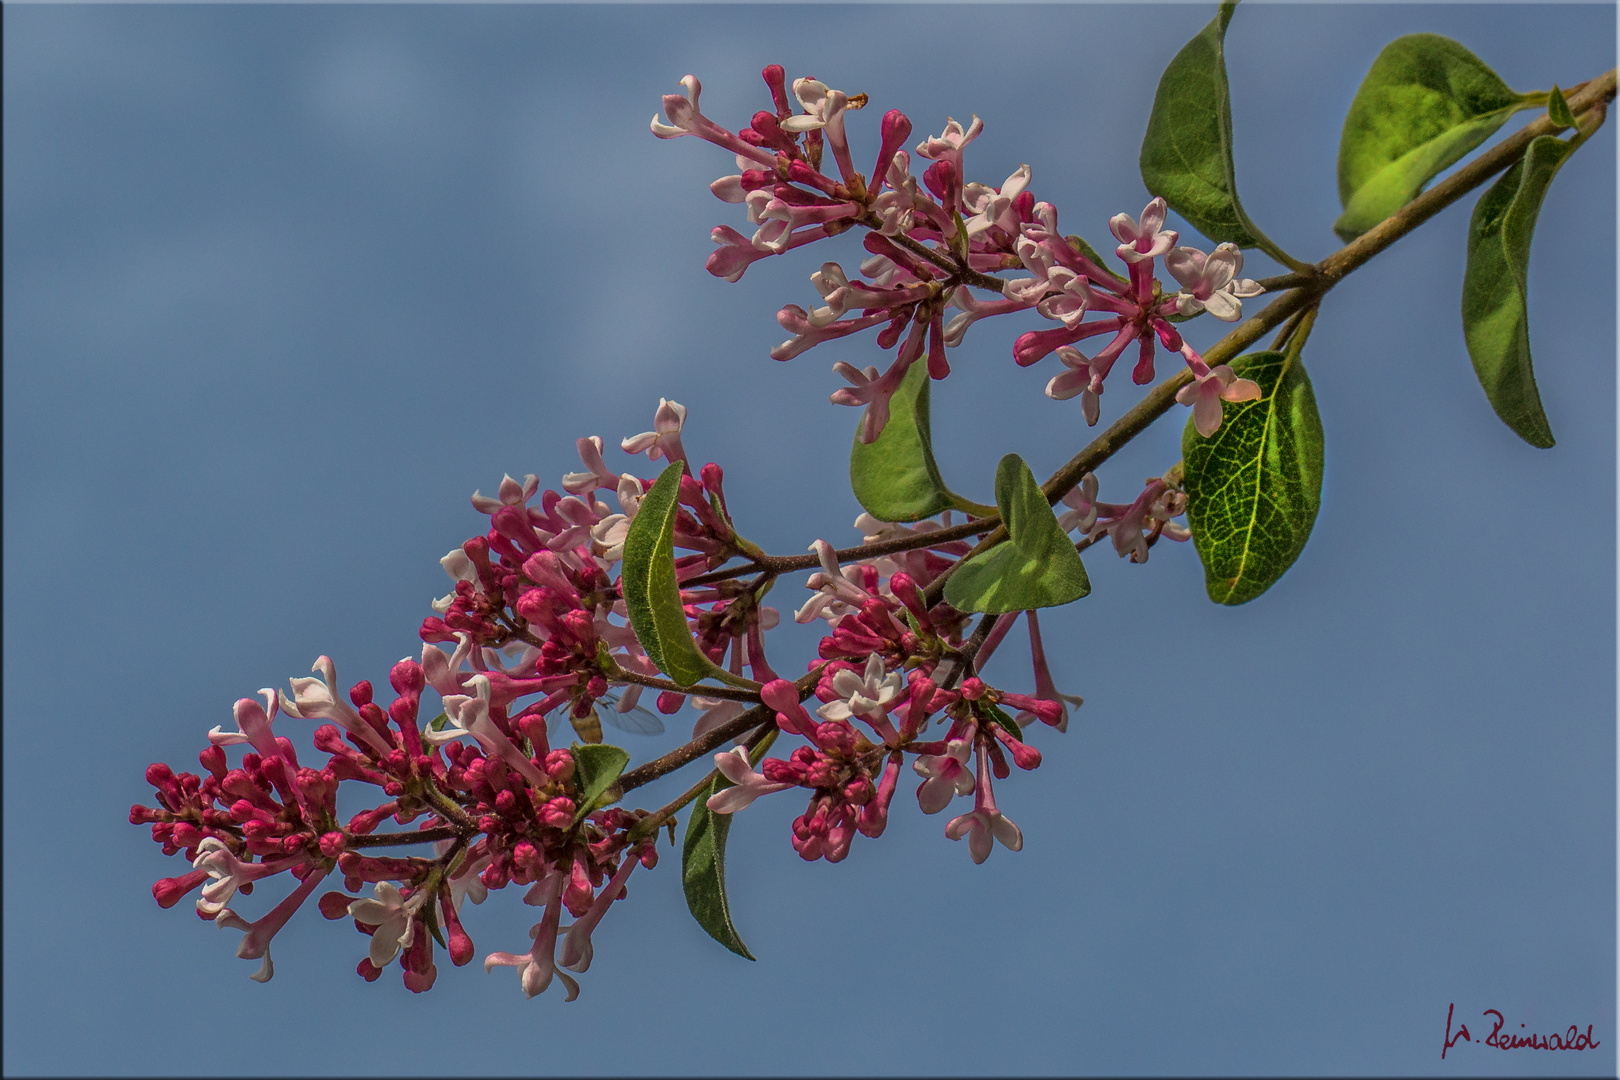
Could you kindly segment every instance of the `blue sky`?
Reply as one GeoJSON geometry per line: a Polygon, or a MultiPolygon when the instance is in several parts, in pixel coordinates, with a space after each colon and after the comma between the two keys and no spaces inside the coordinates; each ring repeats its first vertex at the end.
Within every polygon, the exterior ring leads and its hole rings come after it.
{"type": "MultiPolygon", "coordinates": [[[[1107,217],[1147,201],[1134,163],[1158,73],[1214,6],[10,7],[4,10],[5,1069],[9,1074],[370,1073],[1612,1073],[1615,1067],[1615,142],[1606,128],[1557,177],[1542,214],[1531,265],[1531,333],[1556,449],[1531,450],[1495,419],[1471,374],[1457,313],[1469,202],[1449,210],[1333,291],[1305,353],[1326,425],[1327,481],[1315,535],[1294,569],[1262,599],[1232,610],[1209,603],[1192,549],[1160,544],[1145,567],[1090,553],[1092,596],[1043,620],[1059,685],[1088,699],[1067,735],[1040,733],[1045,765],[997,789],[1027,843],[978,867],[901,793],[887,834],[836,866],[799,861],[786,840],[797,806],[765,799],[736,820],[729,863],[735,919],[758,964],[720,950],[687,917],[671,856],[604,922],[580,1000],[523,999],[511,972],[448,967],[429,996],[353,975],[363,939],[309,909],[275,940],[276,979],[252,984],[231,935],[150,899],[150,881],[179,871],[126,817],[152,760],[186,768],[235,700],[334,657],[341,680],[383,680],[446,581],[436,559],[482,526],[466,497],[528,471],[555,487],[581,435],[643,432],[661,395],[689,405],[688,450],[723,465],[740,528],[773,553],[856,539],[844,465],[856,412],[828,404],[832,361],[875,362],[869,337],[774,364],[775,309],[815,298],[807,276],[825,257],[856,261],[856,243],[758,264],[735,286],[702,272],[712,225],[744,223],[704,190],[731,160],[697,141],[658,142],[646,122],[686,72],[704,79],[704,110],[735,128],[766,102],[757,71],[772,61],[874,99],[851,136],[869,157],[882,109],[905,109],[922,135],[977,112],[986,130],[968,153],[968,177],[996,184],[1023,162],[1068,229],[1103,238],[1107,217]],[[1542,1033],[1592,1024],[1599,1051],[1558,1054],[1440,1046],[1449,1004],[1477,1035],[1486,1008],[1542,1033]]],[[[1614,65],[1615,13],[1609,6],[1254,6],[1240,10],[1229,36],[1239,180],[1246,207],[1274,239],[1311,260],[1335,249],[1334,153],[1345,107],[1382,44],[1416,30],[1455,36],[1521,91],[1581,81],[1614,65]]],[[[1021,371],[1009,359],[1015,327],[977,326],[933,397],[940,463],[955,488],[987,499],[997,458],[1017,451],[1044,475],[1087,439],[1077,406],[1041,396],[1055,360],[1021,371]]],[[[1101,474],[1105,498],[1178,459],[1179,415],[1136,442],[1101,474]]],[[[508,889],[465,916],[480,952],[519,948],[534,914],[508,889]]],[[[681,721],[629,745],[640,760],[677,743],[681,721]]],[[[1011,647],[989,669],[1008,686],[1028,685],[1011,647]]],[[[809,657],[814,639],[784,629],[774,655],[809,657]]],[[[1103,400],[1116,416],[1136,392],[1121,382],[1103,400]]]]}

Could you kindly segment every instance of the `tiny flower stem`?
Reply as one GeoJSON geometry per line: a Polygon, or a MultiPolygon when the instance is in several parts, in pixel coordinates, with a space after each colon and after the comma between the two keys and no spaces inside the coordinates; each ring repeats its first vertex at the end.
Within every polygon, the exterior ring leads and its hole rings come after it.
{"type": "Polygon", "coordinates": [[[761,701],[757,691],[727,686],[695,685],[683,686],[670,680],[640,674],[618,667],[609,677],[614,681],[628,682],[655,689],[753,703],[761,701]]]}
{"type": "MultiPolygon", "coordinates": [[[[618,783],[619,790],[625,793],[691,763],[725,743],[762,724],[774,723],[774,710],[760,704],[702,736],[660,757],[622,774],[618,783]]],[[[793,683],[801,700],[808,696],[819,682],[821,669],[819,665],[793,683]]]]}
{"type": "Polygon", "coordinates": [[[345,835],[345,846],[350,849],[357,849],[438,842],[442,840],[463,838],[465,830],[457,826],[443,825],[414,831],[352,835],[345,835]]]}

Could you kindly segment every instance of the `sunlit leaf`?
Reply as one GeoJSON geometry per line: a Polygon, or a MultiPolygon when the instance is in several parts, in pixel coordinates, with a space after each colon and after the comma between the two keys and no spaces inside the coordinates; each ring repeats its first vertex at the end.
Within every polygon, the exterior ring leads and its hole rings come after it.
{"type": "Polygon", "coordinates": [[[997,504],[1010,539],[962,563],[946,582],[945,600],[959,611],[1003,613],[1064,605],[1090,593],[1088,577],[1072,542],[1059,526],[1049,503],[1026,463],[1017,454],[1009,454],[999,462],[995,487],[997,504]]]}
{"type": "Polygon", "coordinates": [[[1300,555],[1312,529],[1320,503],[1323,469],[1323,433],[1312,388],[1296,347],[1288,352],[1260,352],[1237,358],[1231,366],[1238,375],[1260,384],[1262,398],[1246,402],[1224,402],[1221,428],[1208,438],[1198,435],[1190,418],[1182,438],[1188,523],[1205,570],[1207,592],[1218,604],[1235,605],[1254,599],[1275,583],[1300,555]]]}
{"type": "Polygon", "coordinates": [[[1540,400],[1532,366],[1527,315],[1527,272],[1532,234],[1547,187],[1569,153],[1569,144],[1547,134],[1532,140],[1522,161],[1509,168],[1477,202],[1470,223],[1462,305],[1465,337],[1473,366],[1495,412],[1515,433],[1535,447],[1550,448],[1555,442],[1540,400]]]}
{"type": "Polygon", "coordinates": [[[1379,223],[1413,199],[1429,181],[1488,138],[1531,97],[1514,92],[1493,71],[1459,43],[1439,35],[1424,33],[1405,36],[1390,43],[1376,58],[1347,112],[1338,156],[1338,184],[1344,212],[1334,225],[1335,232],[1347,242],[1379,223]]]}

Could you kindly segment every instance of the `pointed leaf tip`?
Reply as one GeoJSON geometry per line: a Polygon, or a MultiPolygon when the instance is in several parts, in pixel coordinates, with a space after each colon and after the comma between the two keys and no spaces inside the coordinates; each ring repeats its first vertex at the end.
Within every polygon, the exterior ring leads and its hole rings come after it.
{"type": "Polygon", "coordinates": [[[1509,168],[1476,203],[1470,224],[1462,301],[1464,331],[1470,358],[1494,411],[1505,424],[1533,447],[1551,448],[1555,441],[1541,403],[1532,365],[1527,316],[1527,276],[1531,239],[1539,211],[1549,185],[1570,152],[1570,144],[1546,134],[1531,141],[1522,161],[1509,168]]]}
{"type": "Polygon", "coordinates": [[[716,814],[707,808],[707,799],[733,785],[722,775],[717,775],[709,789],[694,802],[683,844],[683,889],[689,910],[701,927],[718,942],[736,954],[750,960],[754,959],[732,924],[725,882],[725,850],[731,821],[729,814],[716,814]]]}
{"type": "Polygon", "coordinates": [[[1064,605],[1088,594],[1091,587],[1075,545],[1057,524],[1056,516],[1027,464],[1015,453],[1002,458],[996,476],[996,501],[1009,536],[1007,541],[961,563],[946,582],[945,600],[958,610],[998,614],[1064,605]]]}

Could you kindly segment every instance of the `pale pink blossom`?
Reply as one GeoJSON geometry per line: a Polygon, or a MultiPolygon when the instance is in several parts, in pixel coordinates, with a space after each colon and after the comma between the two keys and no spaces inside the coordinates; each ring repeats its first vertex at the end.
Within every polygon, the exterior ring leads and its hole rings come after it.
{"type": "Polygon", "coordinates": [[[970,854],[975,864],[982,864],[988,857],[996,840],[1014,852],[1022,849],[1023,842],[1021,832],[1013,822],[1000,813],[995,804],[992,793],[985,745],[981,742],[977,748],[978,776],[975,793],[975,809],[954,819],[947,824],[945,832],[948,839],[960,840],[964,835],[968,837],[970,854]]]}
{"type": "Polygon", "coordinates": [[[676,401],[660,398],[660,404],[654,416],[654,429],[622,440],[621,447],[626,453],[637,454],[646,452],[650,460],[655,461],[665,457],[670,461],[685,460],[686,456],[680,437],[687,411],[685,407],[676,401]]]}
{"type": "Polygon", "coordinates": [[[1236,277],[1243,265],[1243,254],[1235,244],[1221,243],[1209,256],[1194,247],[1178,247],[1165,255],[1165,267],[1183,287],[1174,298],[1179,314],[1191,316],[1205,310],[1222,321],[1236,321],[1242,317],[1241,299],[1262,294],[1265,290],[1256,281],[1236,277]]]}
{"type": "Polygon", "coordinates": [[[1097,497],[1098,482],[1094,473],[1088,472],[1083,475],[1080,483],[1062,496],[1061,501],[1069,509],[1058,516],[1058,526],[1065,532],[1078,529],[1083,533],[1090,532],[1098,517],[1097,497]]]}
{"type": "Polygon", "coordinates": [[[420,891],[406,900],[394,884],[385,881],[374,883],[375,898],[363,898],[349,904],[348,912],[357,921],[377,928],[370,938],[369,958],[374,967],[382,968],[394,959],[402,949],[408,949],[414,937],[416,918],[428,894],[420,891]]]}
{"type": "Polygon", "coordinates": [[[762,774],[754,771],[746,747],[738,747],[733,750],[714,754],[715,767],[734,785],[710,796],[705,805],[714,813],[731,814],[746,808],[758,797],[797,786],[791,783],[770,781],[762,774]]]}
{"type": "Polygon", "coordinates": [[[204,870],[211,880],[201,891],[196,907],[200,914],[213,917],[226,908],[241,886],[279,873],[303,861],[302,856],[288,856],[260,862],[243,862],[218,838],[210,836],[202,839],[197,848],[198,853],[192,864],[194,869],[204,870]]]}
{"type": "Polygon", "coordinates": [[[521,484],[509,475],[504,475],[498,490],[498,498],[492,498],[482,495],[480,491],[475,491],[471,500],[474,507],[481,513],[493,514],[504,506],[522,508],[539,491],[539,482],[537,476],[529,473],[521,484]]]}
{"type": "Polygon", "coordinates": [[[877,733],[892,744],[899,739],[887,717],[890,708],[897,704],[906,691],[906,680],[902,670],[886,674],[884,661],[881,655],[874,653],[868,659],[863,673],[859,675],[847,669],[841,669],[833,675],[832,686],[838,697],[821,705],[816,712],[826,721],[842,721],[857,718],[869,723],[877,733]]]}
{"type": "Polygon", "coordinates": [[[1193,408],[1194,427],[1201,436],[1210,437],[1220,428],[1223,418],[1222,401],[1241,402],[1261,399],[1262,393],[1260,386],[1251,380],[1238,378],[1230,366],[1222,364],[1195,378],[1194,382],[1180,389],[1175,400],[1193,408]]]}
{"type": "Polygon", "coordinates": [[[1130,263],[1145,262],[1168,252],[1176,243],[1179,234],[1175,231],[1163,229],[1167,212],[1167,204],[1163,198],[1157,196],[1146,205],[1140,219],[1135,219],[1123,212],[1110,219],[1110,229],[1120,243],[1116,250],[1120,258],[1130,263]]]}
{"type": "Polygon", "coordinates": [[[752,146],[702,114],[699,105],[702,84],[694,75],[686,75],[680,81],[685,95],[672,94],[663,96],[664,115],[670,122],[662,123],[656,114],[651,123],[651,131],[657,137],[667,139],[687,135],[693,135],[711,142],[767,168],[774,167],[774,155],[770,151],[752,146]]]}
{"type": "Polygon", "coordinates": [[[555,960],[556,943],[560,922],[563,891],[570,877],[565,873],[555,868],[525,893],[524,902],[535,906],[545,904],[546,910],[541,922],[532,926],[529,932],[535,943],[527,954],[495,952],[488,955],[484,962],[486,973],[496,966],[509,966],[519,969],[521,987],[527,999],[532,998],[547,989],[555,977],[560,976],[568,990],[567,1001],[575,1000],[579,991],[578,983],[566,974],[558,971],[555,960]]]}
{"type": "Polygon", "coordinates": [[[983,184],[972,183],[965,185],[963,192],[964,209],[973,213],[963,222],[967,233],[971,238],[993,227],[999,227],[1009,234],[1016,235],[1021,224],[1013,205],[1016,197],[1027,188],[1031,178],[1031,170],[1027,164],[1022,164],[1003,184],[998,192],[983,184]]]}
{"type": "Polygon", "coordinates": [[[946,753],[942,755],[919,755],[913,762],[914,771],[925,779],[916,792],[921,810],[927,814],[937,813],[945,808],[954,796],[970,794],[975,788],[973,773],[965,767],[971,751],[970,742],[965,739],[954,739],[947,743],[946,753]]]}
{"type": "Polygon", "coordinates": [[[294,678],[288,680],[293,692],[290,698],[283,691],[278,698],[281,711],[294,718],[327,720],[340,726],[380,755],[386,755],[394,749],[391,743],[369,723],[363,720],[337,688],[335,673],[335,665],[331,658],[323,655],[317,658],[312,668],[321,678],[294,678]]]}
{"type": "Polygon", "coordinates": [[[564,490],[576,495],[586,494],[601,488],[614,489],[618,483],[618,478],[606,465],[602,457],[603,441],[598,435],[578,439],[576,445],[586,471],[564,474],[561,482],[564,490]]]}

